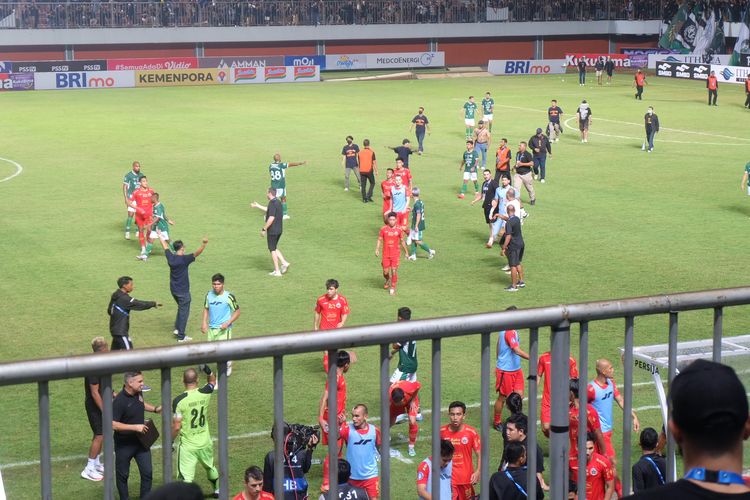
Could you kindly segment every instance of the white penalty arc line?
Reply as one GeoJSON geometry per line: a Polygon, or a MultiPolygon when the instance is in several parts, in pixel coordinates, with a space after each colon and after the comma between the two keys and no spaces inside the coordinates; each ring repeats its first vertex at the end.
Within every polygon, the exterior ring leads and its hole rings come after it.
{"type": "Polygon", "coordinates": [[[13,174],[2,179],[0,179],[0,183],[8,181],[20,175],[23,171],[23,167],[18,163],[12,160],[5,158],[0,157],[0,161],[4,161],[9,163],[13,165],[16,169],[13,174]]]}

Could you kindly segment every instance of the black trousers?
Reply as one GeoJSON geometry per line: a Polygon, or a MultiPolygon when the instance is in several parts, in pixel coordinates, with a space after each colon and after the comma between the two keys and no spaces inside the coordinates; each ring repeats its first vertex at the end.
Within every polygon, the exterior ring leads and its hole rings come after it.
{"type": "Polygon", "coordinates": [[[636,90],[637,92],[635,98],[636,96],[636,99],[642,100],[642,95],[644,87],[636,85],[636,90]]]}
{"type": "Polygon", "coordinates": [[[746,107],[750,108],[750,92],[748,92],[747,95],[745,103],[745,107],[746,107]]]}
{"type": "Polygon", "coordinates": [[[361,192],[363,200],[369,200],[372,198],[375,182],[375,178],[373,169],[369,172],[360,172],[361,182],[361,192]],[[369,188],[367,188],[367,185],[369,179],[369,188]]]}
{"type": "Polygon", "coordinates": [[[110,350],[114,351],[117,350],[133,350],[133,344],[129,336],[120,336],[114,335],[112,337],[112,341],[111,345],[110,350]]]}
{"type": "Polygon", "coordinates": [[[136,460],[140,474],[140,498],[145,497],[151,490],[153,473],[152,466],[151,452],[139,443],[129,444],[121,444],[115,443],[115,458],[116,484],[120,500],[129,500],[128,483],[130,464],[133,458],[136,460]]]}
{"type": "Polygon", "coordinates": [[[716,105],[717,98],[718,92],[717,90],[713,90],[709,89],[708,92],[708,105],[716,105]],[[713,96],[713,101],[712,99],[713,96]]]}

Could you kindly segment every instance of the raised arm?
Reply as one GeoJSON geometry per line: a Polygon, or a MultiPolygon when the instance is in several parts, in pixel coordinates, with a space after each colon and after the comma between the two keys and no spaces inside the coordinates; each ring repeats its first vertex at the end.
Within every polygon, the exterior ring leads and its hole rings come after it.
{"type": "Polygon", "coordinates": [[[193,254],[196,259],[200,254],[202,254],[205,249],[208,242],[208,238],[204,236],[202,240],[202,244],[201,245],[193,254]]]}

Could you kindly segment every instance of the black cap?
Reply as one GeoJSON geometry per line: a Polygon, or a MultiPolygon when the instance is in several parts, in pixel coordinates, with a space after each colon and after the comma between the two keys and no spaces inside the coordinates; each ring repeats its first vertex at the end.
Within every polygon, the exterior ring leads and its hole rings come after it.
{"type": "Polygon", "coordinates": [[[748,402],[745,388],[732,367],[717,363],[700,359],[692,363],[675,377],[670,387],[670,398],[672,406],[672,420],[682,430],[691,434],[704,433],[709,429],[719,426],[728,430],[740,430],[748,420],[748,402]]]}
{"type": "Polygon", "coordinates": [[[540,134],[544,131],[540,128],[537,128],[536,133],[538,134],[540,134]]]}

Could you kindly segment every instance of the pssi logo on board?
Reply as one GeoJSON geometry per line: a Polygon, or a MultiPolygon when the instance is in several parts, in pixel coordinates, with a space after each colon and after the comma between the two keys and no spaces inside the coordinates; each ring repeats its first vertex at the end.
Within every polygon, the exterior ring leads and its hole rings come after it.
{"type": "Polygon", "coordinates": [[[115,86],[117,81],[112,77],[100,77],[94,76],[88,77],[86,72],[79,73],[55,73],[55,85],[57,89],[74,88],[110,88],[115,86]]]}
{"type": "Polygon", "coordinates": [[[235,82],[244,81],[252,81],[257,79],[257,67],[251,67],[241,68],[235,67],[234,72],[235,82]]]}
{"type": "Polygon", "coordinates": [[[294,80],[299,80],[315,78],[316,74],[316,70],[315,66],[294,66],[294,80]]]}
{"type": "Polygon", "coordinates": [[[273,67],[265,67],[265,80],[280,80],[286,78],[287,74],[287,68],[284,66],[277,66],[273,67]]]}

